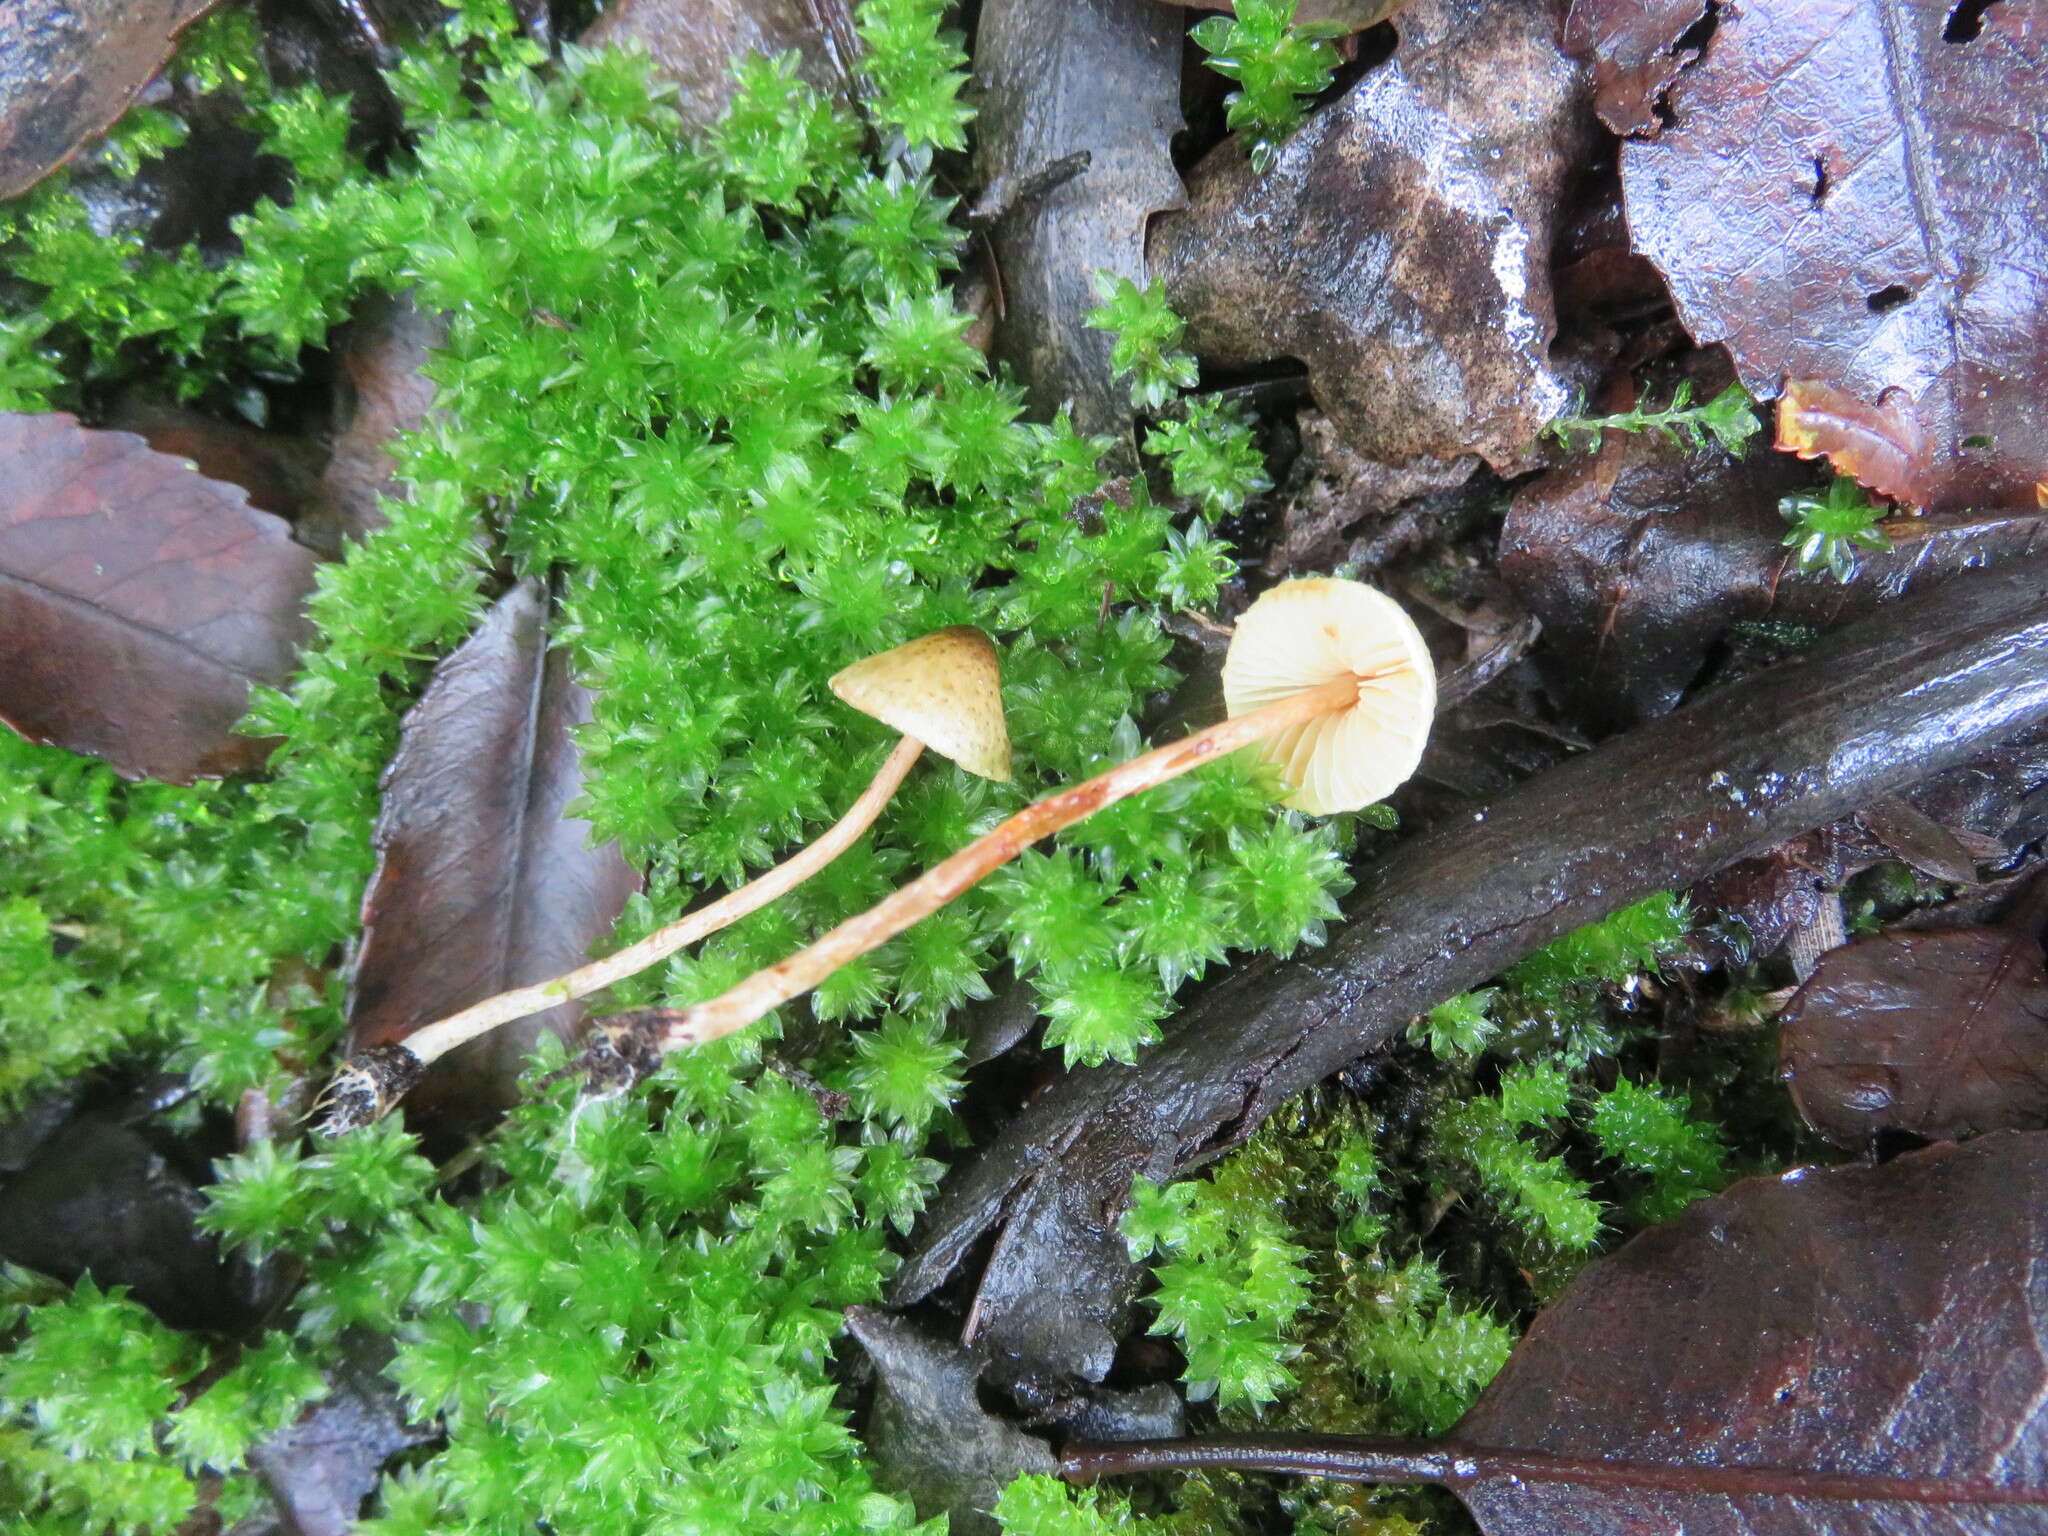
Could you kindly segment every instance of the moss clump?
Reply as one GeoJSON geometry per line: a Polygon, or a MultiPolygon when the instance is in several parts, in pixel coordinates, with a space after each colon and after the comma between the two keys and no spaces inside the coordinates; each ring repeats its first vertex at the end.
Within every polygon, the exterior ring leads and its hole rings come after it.
{"type": "MultiPolygon", "coordinates": [[[[1213,1398],[1218,1426],[1430,1438],[1450,1429],[1501,1367],[1527,1319],[1599,1250],[1723,1187],[1732,1175],[1723,1135],[1682,1090],[1634,1064],[1651,1031],[1631,1006],[1648,993],[1691,927],[1684,903],[1658,895],[1566,936],[1514,966],[1496,986],[1452,1000],[1416,1022],[1412,1035],[1431,1049],[1393,1070],[1406,1079],[1378,1115],[1333,1088],[1306,1095],[1203,1177],[1160,1188],[1140,1181],[1123,1226],[1134,1256],[1154,1255],[1153,1330],[1180,1342],[1191,1401],[1213,1398]]],[[[1470,1527],[1449,1501],[1418,1491],[1313,1484],[1278,1495],[1260,1481],[1209,1473],[1165,1484],[1164,1509],[1136,1521],[1155,1536],[1266,1529],[1278,1513],[1302,1532],[1381,1536],[1470,1527]]],[[[1011,1536],[1096,1529],[1086,1520],[1125,1520],[1129,1510],[1096,1504],[1059,1513],[1054,1492],[1019,1494],[1011,1536]]]]}
{"type": "MultiPolygon", "coordinates": [[[[624,924],[628,938],[765,863],[845,807],[888,743],[828,700],[823,680],[852,657],[954,622],[1001,632],[1020,783],[1003,790],[946,770],[921,774],[871,839],[785,902],[618,992],[618,1005],[691,1002],[843,917],[1031,795],[1136,751],[1142,703],[1172,681],[1160,613],[1213,599],[1230,557],[1191,514],[1251,485],[1242,434],[1201,417],[1167,449],[1189,501],[1161,502],[1138,480],[1083,532],[1070,514],[1103,486],[1102,442],[1019,418],[1019,391],[986,373],[945,290],[960,238],[930,159],[962,142],[961,55],[934,0],[872,0],[859,11],[875,90],[864,125],[837,115],[777,61],[748,64],[731,114],[699,142],[685,138],[639,56],[571,50],[548,62],[494,0],[475,0],[389,77],[412,137],[374,177],[348,153],[339,106],[271,90],[235,22],[203,33],[181,68],[222,70],[297,169],[293,197],[240,218],[241,253],[223,266],[85,234],[59,183],[13,214],[11,259],[42,299],[9,315],[11,404],[74,405],[126,370],[204,393],[292,372],[367,289],[405,290],[450,318],[434,422],[397,448],[409,491],[380,530],[322,569],[300,675],[255,700],[248,728],[281,738],[268,777],[186,789],[129,784],[66,755],[0,738],[0,849],[13,877],[0,928],[10,1098],[104,1060],[171,1061],[219,1105],[252,1088],[287,1103],[332,1048],[381,771],[405,706],[509,573],[548,573],[560,595],[557,637],[599,692],[582,813],[652,871],[624,924]]],[[[819,991],[816,1027],[792,1014],[673,1063],[643,1097],[598,1110],[540,1093],[485,1143],[464,1179],[446,1184],[396,1127],[324,1148],[264,1144],[222,1164],[207,1220],[234,1246],[287,1254],[305,1279],[274,1328],[214,1350],[89,1287],[22,1299],[0,1437],[0,1479],[46,1529],[170,1527],[203,1500],[232,1520],[259,1497],[242,1460],[362,1330],[395,1342],[389,1374],[446,1438],[382,1491],[369,1531],[907,1530],[915,1514],[869,1482],[828,1369],[844,1306],[872,1299],[939,1171],[925,1144],[949,1126],[960,1056],[948,1020],[1006,962],[1028,975],[1070,1060],[1128,1057],[1154,1035],[1177,986],[1232,949],[1313,943],[1335,907],[1350,830],[1275,815],[1270,777],[1233,760],[1095,819],[819,991]],[[854,1101],[843,1123],[759,1064],[763,1040],[788,1027],[785,1049],[854,1101]],[[41,1406],[62,1378],[111,1417],[84,1441],[41,1406]]],[[[146,122],[116,142],[150,153],[146,122]]]]}

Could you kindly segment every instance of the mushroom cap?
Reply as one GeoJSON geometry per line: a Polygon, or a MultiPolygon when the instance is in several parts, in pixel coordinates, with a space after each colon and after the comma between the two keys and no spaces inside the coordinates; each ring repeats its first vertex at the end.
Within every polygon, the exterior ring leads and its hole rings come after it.
{"type": "Polygon", "coordinates": [[[924,743],[926,747],[984,778],[1005,782],[1012,778],[1010,744],[1001,699],[998,654],[991,639],[972,626],[955,626],[926,635],[850,665],[829,679],[830,689],[845,703],[924,743]]]}
{"type": "Polygon", "coordinates": [[[1234,717],[1348,674],[1359,678],[1357,704],[1306,721],[1260,744],[1261,756],[1277,765],[1293,791],[1285,803],[1310,815],[1355,810],[1381,799],[1412,775],[1419,761],[1435,713],[1435,673],[1426,644],[1412,620],[1390,597],[1358,582],[1333,578],[1307,578],[1285,582],[1264,593],[1238,621],[1224,664],[1223,683],[1229,714],[1234,717]]]}

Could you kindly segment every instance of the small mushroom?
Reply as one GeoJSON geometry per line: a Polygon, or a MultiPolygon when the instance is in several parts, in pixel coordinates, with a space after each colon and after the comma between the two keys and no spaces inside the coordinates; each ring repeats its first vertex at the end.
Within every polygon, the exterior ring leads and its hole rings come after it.
{"type": "Polygon", "coordinates": [[[1254,602],[1238,625],[1225,661],[1225,691],[1232,718],[1033,803],[871,908],[839,925],[806,948],[695,1007],[629,1016],[594,1037],[584,1063],[593,1080],[609,1086],[636,1081],[663,1052],[711,1040],[744,1027],[954,899],[1036,842],[1105,807],[1235,750],[1258,744],[1291,785],[1290,805],[1314,815],[1359,809],[1384,795],[1414,772],[1435,710],[1435,676],[1425,643],[1404,610],[1381,593],[1353,581],[1315,578],[1282,583],[1254,602]]]}
{"type": "Polygon", "coordinates": [[[742,918],[786,893],[834,860],[869,828],[926,747],[982,777],[1005,782],[1011,777],[1010,746],[1001,701],[998,653],[986,635],[970,626],[953,626],[856,662],[830,678],[829,686],[841,700],[903,733],[860,798],[835,825],[788,859],[731,892],[617,952],[551,979],[497,994],[414,1031],[404,1041],[359,1052],[342,1066],[327,1094],[326,1130],[339,1132],[381,1117],[442,1055],[494,1028],[611,986],[742,918]]]}
{"type": "Polygon", "coordinates": [[[1242,716],[1342,677],[1359,680],[1353,706],[1318,715],[1267,738],[1258,749],[1294,789],[1285,804],[1310,815],[1354,810],[1382,799],[1415,773],[1435,714],[1435,673],[1426,645],[1408,615],[1386,594],[1354,581],[1310,577],[1277,585],[1251,606],[1237,626],[1221,673],[1229,715],[1242,716]]]}

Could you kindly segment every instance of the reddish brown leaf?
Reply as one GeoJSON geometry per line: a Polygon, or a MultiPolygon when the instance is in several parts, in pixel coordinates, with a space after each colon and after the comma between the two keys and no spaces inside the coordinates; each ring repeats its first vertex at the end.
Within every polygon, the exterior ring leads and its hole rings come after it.
{"type": "Polygon", "coordinates": [[[1483,0],[1419,0],[1401,13],[1399,50],[1286,141],[1271,172],[1259,176],[1234,142],[1215,150],[1189,176],[1190,207],[1155,221],[1148,255],[1187,324],[1188,345],[1218,363],[1242,366],[1290,356],[1306,362],[1316,398],[1353,450],[1389,465],[1479,453],[1498,468],[1521,462],[1541,425],[1564,408],[1567,394],[1547,363],[1554,323],[1547,263],[1565,183],[1578,166],[1584,130],[1580,73],[1558,50],[1556,16],[1545,4],[1505,5],[1483,0]]]}
{"type": "Polygon", "coordinates": [[[631,44],[644,48],[653,58],[658,75],[677,86],[677,104],[687,123],[706,128],[721,116],[734,94],[733,60],[748,52],[773,56],[792,49],[799,53],[799,75],[829,99],[845,100],[860,48],[847,0],[613,0],[584,34],[581,41],[589,46],[631,44]]]}
{"type": "MultiPolygon", "coordinates": [[[[1625,142],[1620,159],[1635,243],[1664,271],[1685,324],[1700,341],[1726,340],[1752,393],[1775,396],[1788,379],[1822,381],[1875,408],[1896,390],[1901,414],[1931,444],[1925,503],[1936,508],[2027,504],[2048,463],[2048,414],[2038,409],[2038,381],[2048,373],[2048,181],[2041,172],[2048,129],[2048,35],[2029,4],[1958,4],[1953,0],[1819,0],[1802,4],[1721,6],[1700,60],[1677,76],[1667,95],[1672,121],[1653,138],[1625,142]]],[[[1580,26],[1596,28],[1608,49],[1647,59],[1673,43],[1683,12],[1650,0],[1579,0],[1580,26]]]]}
{"type": "Polygon", "coordinates": [[[311,445],[300,440],[141,396],[125,396],[116,401],[102,422],[106,428],[138,434],[156,452],[191,461],[203,476],[243,488],[253,507],[290,519],[300,511],[312,493],[317,459],[311,445]]]}
{"type": "Polygon", "coordinates": [[[211,9],[217,0],[9,0],[0,7],[0,199],[24,192],[113,122],[172,54],[178,33],[211,9]]]}
{"type": "Polygon", "coordinates": [[[1892,394],[1873,406],[1823,381],[1794,379],[1787,383],[1778,406],[1776,446],[1805,459],[1827,458],[1837,473],[1849,476],[1880,495],[1922,507],[1931,499],[1931,446],[1919,422],[1892,394]]]}
{"type": "Polygon", "coordinates": [[[2037,895],[2004,925],[1915,932],[1897,928],[1850,943],[1825,955],[1781,1016],[1781,1057],[1792,1095],[1807,1123],[1823,1136],[1845,1146],[1866,1146],[1885,1130],[1940,1139],[1999,1129],[2033,1129],[2048,1123],[2048,981],[2040,941],[2041,901],[2037,895]]]}
{"type": "Polygon", "coordinates": [[[2048,1226],[2038,1219],[2048,1188],[2048,1134],[2007,1134],[1933,1148],[1882,1166],[1808,1170],[1741,1183],[1590,1266],[1534,1324],[1492,1386],[1444,1441],[1417,1448],[1331,1437],[1109,1447],[1067,1457],[1070,1472],[1216,1464],[1380,1481],[1426,1479],[1456,1490],[1489,1536],[1950,1536],[2048,1531],[2048,1365],[2040,1319],[2048,1308],[2048,1226]]]}
{"type": "MultiPolygon", "coordinates": [[[[569,731],[590,717],[590,693],[571,678],[566,655],[546,648],[546,594],[530,580],[500,598],[471,639],[444,660],[404,724],[400,746],[386,772],[375,840],[379,860],[363,904],[364,933],[352,976],[348,1051],[402,1040],[416,1028],[506,989],[537,982],[581,964],[609,931],[640,880],[612,844],[591,847],[588,824],[565,813],[581,788],[580,765],[569,731]]],[[[582,1021],[582,1004],[571,1004],[490,1033],[444,1057],[407,1100],[420,1113],[466,1120],[511,1103],[519,1071],[543,1027],[566,1036],[582,1021]]]]}
{"type": "Polygon", "coordinates": [[[183,782],[261,766],[269,744],[233,733],[252,682],[275,685],[287,678],[306,630],[301,610],[313,583],[314,556],[290,541],[285,523],[250,507],[242,489],[204,478],[185,461],[153,452],[133,434],[82,430],[71,416],[0,414],[0,690],[0,720],[28,738],[103,757],[120,773],[183,782]]]}
{"type": "Polygon", "coordinates": [[[1567,51],[1592,63],[1595,107],[1604,122],[1619,135],[1653,133],[1659,125],[1656,107],[1680,72],[1698,58],[1698,50],[1680,46],[1679,39],[1707,12],[1706,0],[1641,0],[1619,5],[1611,0],[1573,0],[1566,18],[1563,36],[1567,51]]]}

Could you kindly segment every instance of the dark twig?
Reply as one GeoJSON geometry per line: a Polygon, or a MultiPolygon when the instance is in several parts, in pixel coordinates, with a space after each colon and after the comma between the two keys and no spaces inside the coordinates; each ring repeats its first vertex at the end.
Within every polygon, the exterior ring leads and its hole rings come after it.
{"type": "Polygon", "coordinates": [[[1241,1142],[1284,1100],[1383,1044],[1426,1008],[1492,977],[1541,944],[1650,893],[1677,888],[1977,755],[2048,715],[2048,561],[2036,555],[1994,572],[1969,573],[1827,638],[1802,655],[1543,774],[1472,818],[1395,851],[1363,877],[1345,926],[1326,948],[1243,968],[1185,1013],[1165,1044],[1137,1063],[1074,1071],[1022,1110],[978,1156],[954,1171],[893,1290],[899,1305],[930,1295],[993,1227],[1006,1229],[981,1279],[976,1309],[981,1344],[1014,1371],[1099,1381],[1108,1370],[1135,1277],[1116,1223],[1134,1174],[1165,1181],[1241,1142]]]}

